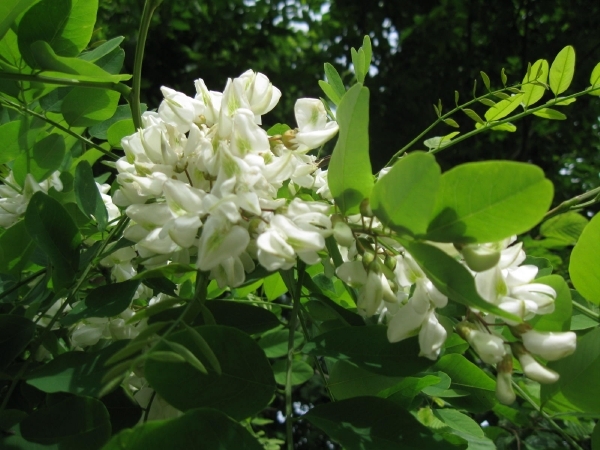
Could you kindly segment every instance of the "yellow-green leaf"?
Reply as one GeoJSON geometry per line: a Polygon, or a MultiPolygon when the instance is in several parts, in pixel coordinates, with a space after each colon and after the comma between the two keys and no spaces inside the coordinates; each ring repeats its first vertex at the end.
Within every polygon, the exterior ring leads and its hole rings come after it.
{"type": "Polygon", "coordinates": [[[575,66],[575,49],[571,46],[567,46],[560,51],[550,67],[549,80],[550,88],[555,95],[558,95],[567,90],[571,83],[573,78],[575,66]]]}
{"type": "Polygon", "coordinates": [[[547,60],[541,59],[534,63],[530,72],[524,77],[521,89],[524,93],[522,100],[522,104],[527,107],[539,101],[543,96],[545,91],[545,87],[532,83],[534,80],[545,84],[547,81],[549,68],[547,60]],[[536,77],[539,72],[540,76],[536,78],[536,77]]]}

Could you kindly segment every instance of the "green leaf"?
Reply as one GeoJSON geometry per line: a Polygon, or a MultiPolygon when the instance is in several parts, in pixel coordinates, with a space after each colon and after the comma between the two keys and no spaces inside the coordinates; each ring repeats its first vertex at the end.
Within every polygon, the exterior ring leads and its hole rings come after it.
{"type": "Polygon", "coordinates": [[[244,303],[236,301],[224,300],[211,300],[204,303],[212,314],[218,324],[234,327],[248,334],[255,334],[264,332],[272,329],[280,325],[280,322],[275,314],[268,310],[250,303],[244,303]]]}
{"type": "Polygon", "coordinates": [[[600,422],[597,422],[593,432],[591,436],[591,446],[592,450],[600,450],[600,422]]]}
{"type": "MultiPolygon", "coordinates": [[[[193,338],[187,330],[171,334],[168,340],[184,345],[208,368],[208,374],[202,374],[189,365],[176,365],[154,360],[148,360],[145,365],[145,375],[148,381],[161,396],[176,408],[184,411],[199,407],[213,407],[222,411],[236,420],[241,420],[259,412],[269,404],[275,390],[275,382],[271,368],[262,350],[250,336],[234,328],[222,326],[204,326],[195,328],[206,341],[218,359],[222,369],[222,374],[213,371],[202,350],[198,349],[193,338]]],[[[160,351],[168,348],[166,344],[160,342],[155,349],[160,351]]]]}
{"type": "Polygon", "coordinates": [[[596,304],[600,304],[600,268],[598,265],[598,256],[600,253],[600,215],[596,214],[584,229],[571,254],[569,268],[569,272],[574,288],[587,300],[596,304]]]}
{"type": "Polygon", "coordinates": [[[69,395],[61,398],[57,401],[49,405],[40,407],[20,423],[20,430],[23,437],[28,441],[45,445],[58,444],[59,449],[72,449],[83,448],[91,450],[100,449],[105,442],[109,439],[111,430],[110,419],[108,412],[103,404],[98,400],[88,397],[73,396],[69,395]]]}
{"type": "Polygon", "coordinates": [[[501,79],[503,86],[506,86],[507,80],[507,78],[504,67],[503,69],[502,67],[501,74],[501,79]]]}
{"type": "MultiPolygon", "coordinates": [[[[99,139],[108,140],[108,129],[115,123],[119,121],[127,119],[131,119],[131,111],[129,105],[119,105],[116,110],[112,117],[107,120],[94,126],[90,127],[88,131],[91,136],[99,139]]],[[[146,111],[146,105],[141,103],[141,111],[144,112],[146,111]]],[[[276,134],[282,134],[280,133],[273,133],[276,134]]],[[[289,127],[285,128],[289,130],[289,127]]],[[[270,136],[273,134],[269,134],[270,136]]]]}
{"type": "Polygon", "coordinates": [[[507,161],[488,161],[463,164],[452,169],[442,175],[438,197],[432,221],[429,226],[425,239],[441,242],[495,242],[516,234],[521,234],[535,226],[544,216],[550,205],[553,194],[553,187],[551,182],[545,178],[542,170],[534,165],[507,161]]]}
{"type": "Polygon", "coordinates": [[[0,41],[2,39],[18,16],[29,8],[37,0],[4,0],[0,6],[0,41]]]}
{"type": "Polygon", "coordinates": [[[65,142],[63,136],[58,134],[53,133],[36,142],[33,148],[33,154],[30,163],[30,172],[36,181],[41,182],[47,178],[61,166],[65,153],[65,142]]]}
{"type": "Polygon", "coordinates": [[[550,286],[556,291],[557,295],[555,302],[555,308],[552,313],[544,315],[538,315],[528,321],[537,331],[570,331],[572,308],[572,299],[569,287],[563,278],[558,275],[550,275],[541,277],[536,279],[534,283],[541,283],[550,286]]]}
{"type": "Polygon", "coordinates": [[[27,11],[19,23],[18,43],[20,52],[27,63],[32,67],[36,68],[35,61],[30,48],[35,41],[46,41],[58,55],[72,57],[78,55],[87,45],[91,37],[98,7],[98,0],[42,0],[27,11]]]}
{"type": "Polygon", "coordinates": [[[565,242],[564,245],[574,245],[576,243],[589,221],[583,216],[575,212],[567,212],[554,217],[553,217],[543,223],[540,228],[540,232],[543,236],[565,242]]]}
{"type": "Polygon", "coordinates": [[[444,122],[448,125],[455,128],[459,128],[460,127],[458,123],[455,120],[449,118],[444,120],[444,122]]]}
{"type": "Polygon", "coordinates": [[[326,63],[324,65],[324,70],[327,81],[339,99],[343,97],[346,92],[346,89],[342,80],[339,74],[333,65],[326,63]]]}
{"type": "Polygon", "coordinates": [[[523,84],[520,88],[524,93],[522,99],[522,104],[527,107],[536,103],[542,98],[546,90],[542,85],[530,83],[535,80],[546,85],[549,68],[547,60],[541,59],[532,64],[531,71],[526,74],[523,80],[523,84]],[[540,73],[539,77],[535,78],[538,73],[540,73]]]}
{"type": "Polygon", "coordinates": [[[353,64],[356,77],[359,84],[363,83],[369,68],[366,64],[364,51],[361,47],[357,52],[353,47],[351,50],[352,65],[353,64]]]}
{"type": "Polygon", "coordinates": [[[124,430],[115,436],[104,446],[102,450],[144,450],[173,448],[178,449],[213,450],[217,449],[246,450],[262,450],[263,446],[241,425],[221,412],[210,408],[199,408],[187,412],[182,416],[168,420],[155,420],[140,424],[133,428],[124,430]]]}
{"type": "Polygon", "coordinates": [[[280,297],[284,294],[288,292],[288,290],[279,272],[275,272],[264,279],[263,285],[264,287],[264,292],[267,298],[267,300],[272,301],[280,297]]]}
{"type": "Polygon", "coordinates": [[[466,108],[463,108],[462,111],[470,118],[476,122],[482,124],[484,126],[485,122],[474,110],[466,108]]]}
{"type": "Polygon", "coordinates": [[[74,394],[95,397],[99,395],[103,387],[101,380],[110,369],[106,363],[116,353],[125,348],[127,341],[120,340],[97,352],[67,352],[59,355],[51,361],[28,373],[25,378],[28,384],[46,393],[66,392],[74,394]]]}
{"type": "Polygon", "coordinates": [[[370,205],[374,213],[384,226],[389,227],[398,232],[413,235],[425,233],[432,216],[441,175],[441,170],[433,155],[423,152],[414,152],[405,156],[395,163],[390,172],[379,179],[372,190],[370,201],[370,205]]]}
{"type": "Polygon", "coordinates": [[[446,409],[437,409],[433,410],[434,415],[447,426],[454,430],[478,437],[482,438],[485,436],[483,431],[479,425],[471,418],[467,415],[453,409],[446,409]]]}
{"type": "Polygon", "coordinates": [[[369,395],[374,396],[383,391],[391,388],[401,382],[405,378],[399,377],[391,377],[375,374],[354,365],[344,360],[337,360],[329,370],[329,376],[327,386],[334,397],[336,401],[359,396],[369,395]]]}
{"type": "Polygon", "coordinates": [[[444,147],[450,143],[452,138],[460,134],[460,132],[452,132],[447,135],[443,136],[439,136],[427,139],[422,143],[431,150],[436,150],[440,148],[444,147]]]}
{"type": "MultiPolygon", "coordinates": [[[[176,342],[172,342],[168,340],[164,340],[163,342],[167,344],[171,349],[171,350],[179,355],[189,364],[194,368],[205,375],[209,374],[206,368],[202,363],[190,350],[183,345],[176,342]]],[[[196,343],[194,340],[194,345],[196,343]]]]}
{"type": "Polygon", "coordinates": [[[364,52],[365,58],[365,64],[367,68],[367,70],[370,66],[372,59],[372,47],[370,37],[366,34],[363,39],[363,43],[362,47],[361,47],[364,52]]]}
{"type": "Polygon", "coordinates": [[[74,278],[78,270],[79,262],[79,252],[80,236],[77,228],[70,215],[60,203],[42,192],[36,192],[31,198],[25,214],[25,223],[28,233],[37,246],[47,255],[52,265],[52,278],[55,291],[68,286],[74,278]]]}
{"type": "Polygon", "coordinates": [[[499,120],[507,116],[517,108],[520,104],[521,99],[524,94],[518,94],[513,96],[508,99],[503,100],[497,103],[492,107],[486,111],[485,116],[485,120],[489,122],[499,120]]]}
{"type": "Polygon", "coordinates": [[[496,382],[478,367],[469,361],[464,356],[457,354],[451,354],[443,356],[436,364],[435,368],[448,374],[451,378],[453,387],[469,394],[467,397],[453,397],[451,403],[458,408],[463,408],[471,412],[481,412],[490,410],[496,404],[495,389],[496,382]]]}
{"type": "Polygon", "coordinates": [[[591,74],[590,79],[591,86],[587,89],[594,89],[596,90],[588,93],[591,95],[597,96],[600,95],[600,63],[598,63],[594,68],[591,74]]]}
{"type": "Polygon", "coordinates": [[[576,351],[571,355],[557,361],[548,363],[548,367],[560,374],[560,378],[556,383],[549,385],[542,385],[541,396],[542,403],[545,403],[559,393],[563,395],[569,402],[587,412],[600,413],[600,385],[597,380],[600,372],[600,326],[578,339],[576,351]]]}
{"type": "Polygon", "coordinates": [[[344,327],[329,331],[314,338],[303,347],[302,351],[313,355],[326,356],[352,363],[372,373],[388,376],[404,376],[413,375],[424,370],[433,363],[426,358],[419,357],[419,346],[416,338],[411,338],[392,344],[387,339],[387,328],[383,326],[366,326],[362,327],[344,327]]]}
{"type": "Polygon", "coordinates": [[[25,151],[29,148],[27,142],[23,142],[29,132],[29,128],[26,121],[14,120],[0,126],[0,140],[3,144],[2,150],[0,153],[0,164],[5,164],[14,160],[20,155],[22,151],[25,151]]]}
{"type": "Polygon", "coordinates": [[[556,96],[567,90],[571,83],[573,78],[575,67],[575,49],[571,46],[567,46],[558,53],[550,68],[549,79],[549,84],[552,91],[556,96]]]}
{"type": "MultiPolygon", "coordinates": [[[[291,384],[294,386],[302,384],[309,380],[314,374],[314,369],[306,362],[298,360],[292,360],[292,371],[291,384]]],[[[287,375],[287,360],[278,360],[272,366],[276,382],[281,385],[286,385],[287,375]]]]}
{"type": "Polygon", "coordinates": [[[99,230],[103,231],[106,227],[108,219],[108,214],[99,190],[93,177],[93,173],[90,164],[86,161],[80,161],[76,168],[74,182],[74,188],[77,204],[80,210],[88,217],[94,217],[98,224],[99,230]]]}
{"type": "MultiPolygon", "coordinates": [[[[486,124],[485,127],[489,127],[493,131],[502,131],[513,132],[517,130],[516,126],[511,123],[504,123],[502,124],[497,125],[493,126],[490,126],[486,124]]],[[[479,129],[484,127],[485,126],[479,123],[475,124],[476,129],[479,129]]]]}
{"type": "Polygon", "coordinates": [[[49,44],[43,41],[35,41],[31,46],[31,56],[35,58],[36,66],[45,71],[43,75],[55,78],[64,78],[84,81],[111,82],[116,83],[121,81],[130,79],[131,75],[114,75],[104,70],[95,64],[85,60],[73,57],[66,57],[57,55],[49,44]]]}
{"type": "Polygon", "coordinates": [[[327,96],[336,106],[340,104],[339,103],[341,99],[337,94],[332,86],[326,82],[322,80],[319,80],[318,83],[321,88],[323,91],[327,96]]]}
{"type": "Polygon", "coordinates": [[[548,108],[543,108],[539,110],[534,112],[533,114],[539,117],[540,117],[552,120],[564,120],[568,117],[567,116],[559,111],[548,108]]]}
{"type": "Polygon", "coordinates": [[[467,269],[452,257],[436,247],[425,243],[414,242],[406,245],[406,248],[438,290],[456,302],[504,317],[520,322],[521,320],[485,300],[478,294],[473,277],[467,269]]]}
{"type": "Polygon", "coordinates": [[[358,83],[351,88],[343,97],[338,107],[336,116],[340,129],[338,139],[329,164],[328,177],[329,187],[338,207],[346,214],[353,214],[358,212],[358,207],[362,200],[369,197],[373,184],[373,178],[369,155],[369,139],[368,132],[369,110],[369,90],[358,83]]]}
{"type": "Polygon", "coordinates": [[[0,316],[0,369],[4,369],[18,356],[23,352],[34,336],[36,325],[31,321],[23,317],[14,315],[4,314],[0,316]]]}
{"type": "Polygon", "coordinates": [[[481,71],[480,70],[480,74],[484,83],[484,84],[488,91],[490,91],[490,81],[489,77],[485,72],[481,71]]]}
{"type": "Polygon", "coordinates": [[[136,280],[128,280],[123,282],[110,284],[98,287],[88,292],[84,300],[78,303],[65,317],[61,319],[61,323],[66,326],[72,325],[83,319],[94,317],[113,317],[118,315],[129,307],[140,282],[136,280]]]}
{"type": "Polygon", "coordinates": [[[90,51],[85,52],[80,55],[79,54],[79,58],[90,62],[95,62],[107,55],[111,53],[114,49],[118,48],[121,43],[124,39],[123,35],[112,39],[106,42],[90,51]]]}
{"type": "Polygon", "coordinates": [[[110,126],[107,132],[108,142],[112,147],[122,149],[121,143],[121,139],[127,136],[129,136],[135,133],[134,123],[132,119],[125,119],[114,123],[110,126]]]}
{"type": "Polygon", "coordinates": [[[497,103],[492,100],[488,98],[484,98],[477,100],[481,103],[487,106],[493,107],[493,106],[497,103]]]}
{"type": "Polygon", "coordinates": [[[573,97],[574,98],[557,97],[559,98],[549,100],[547,103],[553,103],[555,107],[556,106],[565,106],[574,103],[577,99],[573,97]]]}
{"type": "Polygon", "coordinates": [[[27,232],[24,221],[19,221],[6,230],[0,237],[0,273],[18,275],[29,261],[29,258],[35,249],[35,245],[27,232]]]}
{"type": "Polygon", "coordinates": [[[303,418],[323,431],[347,450],[396,450],[400,448],[404,450],[424,450],[445,448],[443,444],[434,440],[427,429],[423,426],[408,412],[399,405],[391,401],[376,397],[356,397],[354,398],[318,405],[305,414],[303,418]]]}
{"type": "MultiPolygon", "coordinates": [[[[266,332],[258,342],[258,344],[268,358],[278,358],[287,355],[288,349],[289,331],[282,329],[266,332]]],[[[299,332],[294,332],[294,349],[300,347],[303,342],[304,338],[303,334],[299,332]]]]}
{"type": "Polygon", "coordinates": [[[120,94],[116,92],[100,89],[76,87],[65,97],[61,106],[61,111],[67,123],[72,127],[87,127],[104,121],[110,118],[115,112],[119,100],[120,94]]]}

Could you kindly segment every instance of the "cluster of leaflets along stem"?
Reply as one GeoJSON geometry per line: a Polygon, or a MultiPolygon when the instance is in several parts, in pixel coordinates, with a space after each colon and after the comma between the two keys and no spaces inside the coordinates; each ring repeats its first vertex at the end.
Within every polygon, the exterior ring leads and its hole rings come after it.
{"type": "MultiPolygon", "coordinates": [[[[546,402],[560,395],[593,411],[597,404],[581,398],[565,365],[584,365],[578,346],[593,348],[595,333],[578,339],[563,316],[572,299],[564,279],[529,261],[516,237],[542,222],[552,200],[553,186],[534,165],[503,161],[463,164],[443,173],[432,154],[480,131],[513,131],[508,122],[530,114],[559,119],[555,110],[534,106],[549,88],[555,96],[548,106],[565,104],[579,95],[598,92],[600,68],[593,70],[590,89],[561,98],[572,80],[575,51],[567,46],[551,65],[541,59],[529,68],[522,84],[493,91],[489,76],[481,74],[489,94],[457,107],[476,121],[473,132],[426,140],[430,152],[410,151],[374,177],[369,158],[369,89],[365,84],[373,56],[369,37],[351,54],[356,80],[349,90],[332,65],[325,65],[326,80],[319,83],[332,103],[303,97],[294,104],[295,126],[262,127],[282,94],[266,75],[249,70],[224,82],[223,91],[214,91],[198,78],[193,97],[162,86],[163,102],[135,118],[119,98],[130,99],[129,76],[120,73],[124,55],[119,37],[88,49],[98,2],[13,1],[0,12],[0,102],[3,106],[0,202],[0,278],[3,288],[0,319],[0,369],[7,374],[0,418],[10,444],[22,449],[33,443],[92,448],[163,448],[166,444],[191,445],[199,428],[208,448],[274,448],[283,442],[260,432],[258,418],[272,404],[277,384],[285,386],[289,448],[292,444],[292,387],[310,381],[317,369],[335,403],[318,405],[304,417],[343,446],[383,449],[399,443],[436,448],[490,438],[461,411],[491,410],[498,402],[516,405],[511,374],[551,387],[541,390],[546,402]],[[471,379],[466,391],[433,409],[411,406],[420,396],[432,398],[471,379]],[[122,428],[110,415],[127,404],[133,420],[122,428]],[[337,137],[328,167],[316,155],[337,137]],[[461,355],[469,344],[486,372],[461,355]],[[377,380],[377,389],[354,384],[366,374],[377,380]],[[489,107],[482,118],[469,106],[477,101],[489,107]],[[470,426],[449,432],[458,417],[470,426]],[[105,166],[112,171],[95,176],[105,166]]],[[[572,282],[592,303],[600,293],[592,257],[598,246],[596,219],[586,226],[571,259],[572,282]]],[[[437,104],[438,123],[456,124],[437,104]]]]}

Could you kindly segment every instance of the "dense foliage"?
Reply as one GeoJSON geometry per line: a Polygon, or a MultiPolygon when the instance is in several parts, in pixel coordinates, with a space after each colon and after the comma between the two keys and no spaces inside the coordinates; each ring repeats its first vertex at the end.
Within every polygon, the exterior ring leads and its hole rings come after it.
{"type": "MultiPolygon", "coordinates": [[[[376,84],[390,75],[386,55],[412,57],[395,43],[392,22],[371,23],[395,14],[383,1],[370,11],[348,5],[343,21],[335,3],[218,2],[194,5],[196,16],[174,1],[154,15],[161,1],[101,3],[100,16],[130,8],[128,19],[96,29],[97,0],[9,0],[0,7],[0,355],[2,444],[9,448],[248,448],[334,448],[363,449],[422,448],[599,448],[600,387],[600,268],[600,219],[592,215],[600,187],[573,197],[543,172],[565,164],[562,159],[540,158],[541,168],[530,163],[532,130],[546,136],[587,98],[597,101],[586,110],[586,128],[593,128],[600,86],[600,63],[579,65],[579,50],[569,44],[526,65],[510,60],[506,69],[479,71],[475,88],[454,91],[449,101],[418,102],[416,110],[402,107],[411,89],[399,101],[394,89],[430,86],[437,78],[421,76],[406,85],[376,84]],[[337,33],[362,44],[331,63],[305,51],[343,44],[337,33]],[[243,45],[257,63],[243,74],[230,46],[243,45]],[[143,68],[164,73],[156,86],[147,81],[147,105],[140,102],[143,68]],[[212,21],[216,18],[253,25],[224,32],[212,21]],[[194,43],[181,35],[196,33],[194,23],[211,32],[194,43]],[[293,17],[323,25],[303,31],[293,17]],[[518,152],[506,151],[521,130],[518,152]],[[463,149],[491,148],[475,158],[463,149]],[[131,76],[123,68],[127,53],[131,56],[131,76]],[[392,115],[406,125],[399,134],[392,115]],[[124,23],[126,38],[113,36],[124,23]],[[304,97],[310,89],[323,99],[304,97]],[[350,18],[360,18],[350,34],[350,18]]],[[[403,44],[455,7],[464,17],[465,10],[443,3],[423,16],[417,11],[401,12],[415,19],[415,27],[402,26],[403,44]]],[[[484,44],[469,8],[469,51],[458,72],[476,65],[475,50],[484,44]]],[[[566,24],[575,20],[560,8],[552,20],[566,24]]],[[[589,165],[591,152],[584,151],[578,164],[589,165]]],[[[525,19],[536,8],[524,2],[525,19]]],[[[499,17],[510,9],[489,9],[499,17]]]]}

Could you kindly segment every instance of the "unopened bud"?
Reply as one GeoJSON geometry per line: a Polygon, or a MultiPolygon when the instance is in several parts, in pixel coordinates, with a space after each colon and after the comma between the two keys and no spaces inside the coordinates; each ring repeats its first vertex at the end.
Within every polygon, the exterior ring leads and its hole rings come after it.
{"type": "Polygon", "coordinates": [[[513,351],[518,359],[525,375],[529,378],[541,384],[550,384],[556,382],[559,378],[559,374],[552,370],[545,367],[541,364],[526,350],[522,344],[516,343],[512,345],[513,351]]]}
{"type": "Polygon", "coordinates": [[[510,405],[517,399],[512,386],[512,355],[506,354],[497,365],[496,396],[499,402],[506,405],[510,405]]]}
{"type": "Polygon", "coordinates": [[[345,247],[349,247],[355,242],[355,238],[353,233],[351,229],[346,222],[342,220],[335,223],[333,227],[333,235],[338,244],[345,247]]]}
{"type": "Polygon", "coordinates": [[[462,247],[460,250],[468,267],[475,272],[482,272],[490,269],[497,265],[501,256],[501,252],[496,249],[492,249],[490,246],[477,244],[469,244],[462,247]]]}
{"type": "Polygon", "coordinates": [[[386,255],[384,261],[385,266],[392,271],[394,271],[396,267],[397,263],[397,259],[395,257],[388,255],[386,255]]]}
{"type": "Polygon", "coordinates": [[[376,257],[374,252],[370,251],[365,251],[362,258],[362,262],[365,269],[366,270],[370,270],[371,265],[375,260],[376,257]]]}
{"type": "Polygon", "coordinates": [[[369,217],[373,217],[374,215],[370,206],[369,198],[365,198],[361,203],[359,209],[360,209],[360,213],[362,216],[369,217]]]}
{"type": "Polygon", "coordinates": [[[358,238],[357,246],[356,247],[359,254],[362,255],[366,252],[370,252],[374,253],[374,250],[371,244],[367,239],[363,238],[358,238]]]}

